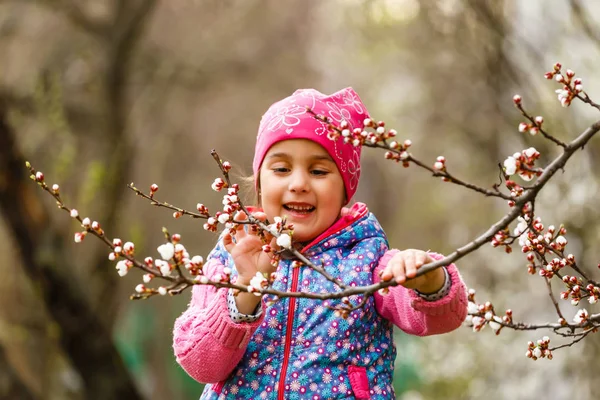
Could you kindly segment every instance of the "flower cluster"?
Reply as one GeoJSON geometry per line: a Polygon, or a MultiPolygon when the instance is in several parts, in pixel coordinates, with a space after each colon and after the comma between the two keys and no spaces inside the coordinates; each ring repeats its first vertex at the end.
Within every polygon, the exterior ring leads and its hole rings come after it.
{"type": "Polygon", "coordinates": [[[376,122],[370,118],[366,118],[363,122],[363,128],[358,128],[350,129],[349,123],[344,120],[337,126],[331,122],[330,118],[320,115],[314,114],[315,118],[328,124],[327,127],[328,131],[327,136],[329,140],[338,141],[341,137],[344,143],[351,143],[354,147],[363,146],[377,147],[389,149],[385,154],[385,158],[398,162],[402,161],[403,167],[408,167],[410,155],[407,150],[412,144],[411,140],[406,140],[401,144],[394,140],[390,140],[397,136],[397,131],[393,129],[386,129],[384,120],[376,122]]]}
{"type": "Polygon", "coordinates": [[[444,156],[439,156],[436,158],[436,162],[434,164],[433,169],[436,171],[445,171],[446,167],[445,164],[446,160],[444,156]]]}
{"type": "Polygon", "coordinates": [[[504,246],[506,253],[511,253],[513,248],[509,245],[512,243],[512,238],[508,229],[507,228],[497,232],[492,239],[491,242],[492,247],[504,246]]]}
{"type": "Polygon", "coordinates": [[[541,175],[543,171],[540,169],[534,169],[534,163],[540,157],[540,153],[535,148],[531,147],[524,150],[520,153],[515,153],[504,161],[504,171],[507,176],[511,176],[518,173],[520,177],[526,181],[530,181],[535,176],[541,175]]]}
{"type": "Polygon", "coordinates": [[[368,118],[363,121],[363,128],[355,128],[351,130],[348,122],[344,120],[337,126],[331,124],[329,120],[325,118],[319,118],[329,123],[327,138],[336,142],[341,136],[344,143],[350,143],[356,147],[361,146],[364,144],[375,145],[388,139],[393,138],[398,134],[394,129],[386,130],[384,121],[374,122],[372,119],[368,118]],[[368,130],[367,128],[371,128],[373,130],[368,130]]]}
{"type": "Polygon", "coordinates": [[[248,287],[248,291],[249,293],[253,293],[257,296],[261,296],[261,290],[266,288],[269,286],[269,282],[263,273],[259,272],[257,272],[255,276],[250,280],[250,283],[248,287]]]}
{"type": "Polygon", "coordinates": [[[576,314],[573,319],[574,322],[579,325],[583,325],[587,323],[589,316],[589,312],[585,309],[580,309],[576,314]]]}
{"type": "MultiPolygon", "coordinates": [[[[240,210],[241,206],[240,206],[238,194],[239,190],[239,185],[233,184],[228,190],[222,201],[223,207],[222,211],[216,212],[214,216],[208,218],[206,223],[203,226],[205,230],[212,232],[216,232],[217,230],[218,223],[224,224],[226,228],[231,230],[236,228],[233,221],[235,213],[240,210]]],[[[205,216],[209,216],[208,209],[202,204],[198,203],[197,208],[199,212],[205,216]]],[[[213,190],[216,184],[219,187],[218,192],[223,188],[218,181],[223,182],[219,177],[213,184],[213,190]]]]}
{"type": "Polygon", "coordinates": [[[547,358],[551,360],[553,356],[551,350],[549,349],[549,345],[550,341],[549,337],[546,336],[539,340],[535,343],[531,341],[528,342],[528,349],[526,353],[526,357],[536,360],[540,358],[547,358]]]}
{"type": "Polygon", "coordinates": [[[528,132],[530,135],[534,136],[538,134],[541,128],[544,121],[543,117],[541,116],[536,116],[533,123],[528,123],[524,122],[520,123],[518,128],[520,132],[528,132]]]}
{"type": "Polygon", "coordinates": [[[506,310],[505,315],[501,317],[495,314],[493,305],[489,301],[483,304],[477,304],[475,301],[475,290],[469,288],[468,297],[468,316],[467,314],[466,322],[472,326],[474,332],[479,332],[488,324],[497,336],[504,326],[512,324],[512,310],[506,310]]]}
{"type": "Polygon", "coordinates": [[[554,66],[552,71],[548,72],[544,75],[546,79],[554,79],[559,83],[563,84],[563,88],[555,91],[559,101],[563,107],[567,107],[571,104],[572,100],[578,96],[583,90],[582,82],[581,78],[574,78],[575,72],[569,69],[565,72],[564,76],[561,72],[562,67],[560,63],[556,63],[554,66]]]}
{"type": "MultiPolygon", "coordinates": [[[[512,180],[509,179],[505,181],[505,185],[510,192],[511,197],[513,198],[517,198],[521,196],[522,195],[524,191],[523,187],[518,184],[512,180]]],[[[509,207],[513,207],[516,203],[515,200],[510,199],[508,202],[509,207]]]]}
{"type": "Polygon", "coordinates": [[[596,304],[600,296],[600,288],[591,283],[585,286],[581,278],[574,276],[565,275],[562,279],[563,283],[566,285],[567,289],[561,293],[560,297],[564,300],[571,298],[571,304],[575,306],[579,305],[579,303],[583,298],[587,297],[589,304],[596,304]]]}

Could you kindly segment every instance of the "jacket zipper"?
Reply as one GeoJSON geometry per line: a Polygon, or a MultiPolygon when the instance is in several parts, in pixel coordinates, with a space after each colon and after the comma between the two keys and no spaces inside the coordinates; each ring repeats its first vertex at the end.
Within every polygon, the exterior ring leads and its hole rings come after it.
{"type": "MultiPolygon", "coordinates": [[[[289,304],[284,351],[284,355],[278,388],[278,400],[285,400],[285,379],[289,362],[289,357],[291,349],[291,340],[294,321],[296,298],[291,296],[289,304]]],[[[331,236],[336,233],[345,228],[364,216],[367,213],[366,210],[360,214],[354,217],[353,219],[338,227],[333,231],[327,231],[315,239],[301,250],[301,253],[303,253],[322,240],[326,236],[331,236]]],[[[291,292],[296,292],[297,290],[299,273],[300,267],[295,267],[292,272],[292,277],[291,292]]]]}
{"type": "MultiPolygon", "coordinates": [[[[291,348],[291,340],[294,320],[296,297],[291,297],[290,299],[288,313],[284,351],[284,355],[278,388],[278,400],[285,400],[285,377],[286,377],[289,359],[289,355],[291,348]]],[[[291,291],[295,292],[297,291],[299,271],[301,269],[297,267],[293,269],[291,291]]]]}

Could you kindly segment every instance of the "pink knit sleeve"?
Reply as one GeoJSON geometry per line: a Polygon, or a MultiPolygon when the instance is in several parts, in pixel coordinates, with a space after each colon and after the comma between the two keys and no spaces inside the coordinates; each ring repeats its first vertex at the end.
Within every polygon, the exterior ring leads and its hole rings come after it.
{"type": "MultiPolygon", "coordinates": [[[[393,323],[407,333],[420,336],[425,336],[449,332],[459,327],[466,317],[467,313],[467,293],[465,285],[455,265],[451,264],[446,267],[452,281],[450,293],[441,299],[434,301],[427,301],[416,294],[413,290],[400,286],[391,287],[388,295],[381,295],[377,292],[374,296],[376,308],[380,315],[393,323]]],[[[374,272],[374,282],[378,283],[380,279],[379,272],[383,270],[391,258],[399,251],[390,249],[381,259],[374,272]]],[[[435,253],[430,253],[431,257],[437,260],[442,259],[442,255],[435,253]]]]}
{"type": "MultiPolygon", "coordinates": [[[[236,323],[231,320],[227,306],[227,288],[217,289],[208,285],[195,285],[192,290],[192,299],[187,310],[175,321],[173,344],[176,360],[191,377],[202,383],[215,383],[226,379],[242,357],[253,333],[262,321],[262,317],[251,323],[236,323]]],[[[217,259],[210,259],[205,266],[209,278],[222,271],[224,267],[217,259]]]]}

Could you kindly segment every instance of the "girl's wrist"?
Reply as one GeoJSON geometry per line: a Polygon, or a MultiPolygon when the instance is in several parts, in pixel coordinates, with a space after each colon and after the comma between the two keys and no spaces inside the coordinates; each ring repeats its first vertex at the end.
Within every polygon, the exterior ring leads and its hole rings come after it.
{"type": "Polygon", "coordinates": [[[439,268],[430,272],[427,277],[422,284],[415,288],[419,293],[427,295],[437,293],[441,289],[442,289],[445,283],[446,276],[443,268],[439,268]]]}

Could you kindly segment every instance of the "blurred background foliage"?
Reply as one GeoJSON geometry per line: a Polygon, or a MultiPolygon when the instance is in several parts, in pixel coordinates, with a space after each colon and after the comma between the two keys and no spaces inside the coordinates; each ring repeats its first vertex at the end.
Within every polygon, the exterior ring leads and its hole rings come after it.
{"type": "MultiPolygon", "coordinates": [[[[413,140],[413,154],[426,162],[443,153],[451,172],[486,188],[498,181],[498,163],[516,151],[534,145],[548,162],[559,150],[549,142],[516,131],[522,119],[510,100],[515,92],[522,94],[527,111],[544,116],[547,129],[562,140],[570,140],[596,120],[592,109],[579,104],[563,110],[553,94],[559,86],[542,78],[556,60],[575,70],[593,99],[598,100],[600,81],[595,73],[600,53],[600,4],[592,0],[428,0],[0,0],[0,250],[5,256],[0,271],[0,399],[196,399],[203,389],[176,365],[171,348],[171,325],[189,301],[189,294],[134,303],[127,298],[142,276],[134,272],[119,280],[104,245],[92,238],[77,246],[71,241],[77,224],[56,209],[51,199],[29,182],[22,162],[26,159],[45,173],[49,183],[59,182],[66,204],[101,223],[110,236],[135,241],[138,255],[153,255],[162,241],[161,226],[181,234],[190,253],[207,255],[217,238],[203,230],[200,222],[184,218],[175,221],[167,210],[155,209],[124,187],[130,181],[143,188],[159,184],[158,198],[192,210],[199,200],[214,210],[221,202],[209,185],[219,172],[208,152],[215,148],[243,174],[249,174],[256,131],[261,115],[271,103],[304,86],[329,92],[353,85],[374,117],[397,129],[400,138],[413,140]]],[[[467,326],[450,334],[422,339],[397,333],[396,388],[400,399],[468,399],[597,398],[595,375],[600,348],[597,336],[556,353],[553,361],[525,359],[526,343],[547,333],[503,331],[498,338],[489,330],[475,334],[467,326]]],[[[363,155],[361,184],[355,200],[366,202],[382,222],[394,247],[433,249],[447,254],[476,236],[507,211],[506,204],[430,178],[426,172],[385,162],[382,152],[367,150],[363,155]]],[[[536,210],[547,224],[567,224],[570,251],[591,271],[600,261],[598,191],[600,143],[596,138],[542,192],[536,210]]],[[[542,279],[527,275],[524,257],[487,247],[459,261],[460,270],[480,302],[491,300],[499,311],[512,307],[516,320],[539,322],[556,320],[542,279]]],[[[564,303],[564,314],[573,316],[576,308],[564,303]]]]}

